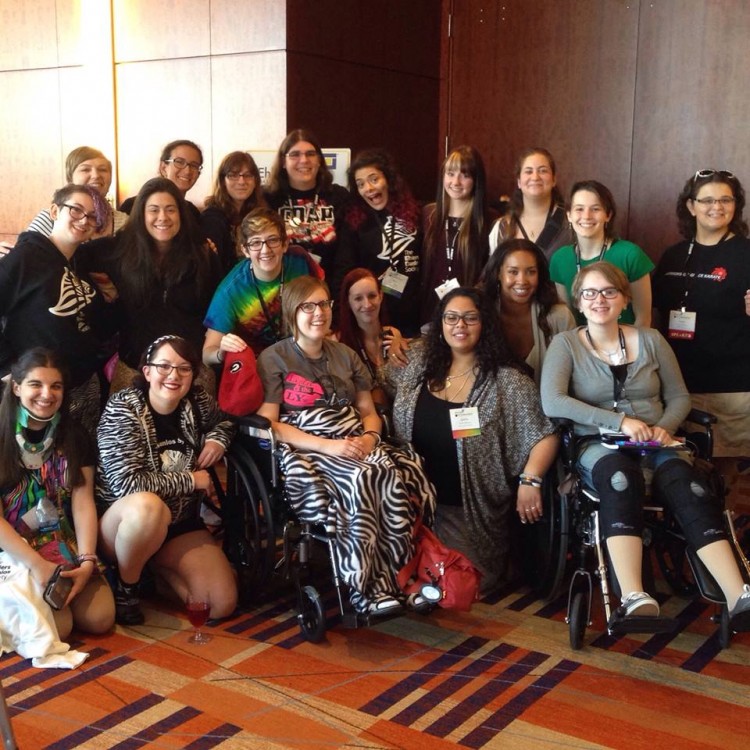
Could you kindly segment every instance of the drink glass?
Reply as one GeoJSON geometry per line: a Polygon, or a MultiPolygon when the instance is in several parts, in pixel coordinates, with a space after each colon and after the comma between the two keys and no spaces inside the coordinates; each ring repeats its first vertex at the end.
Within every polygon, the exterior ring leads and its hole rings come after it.
{"type": "Polygon", "coordinates": [[[210,611],[210,602],[206,599],[188,595],[186,606],[187,615],[190,622],[194,629],[194,633],[188,640],[189,643],[200,645],[207,643],[211,640],[211,636],[202,632],[200,628],[205,624],[208,619],[210,611]]]}

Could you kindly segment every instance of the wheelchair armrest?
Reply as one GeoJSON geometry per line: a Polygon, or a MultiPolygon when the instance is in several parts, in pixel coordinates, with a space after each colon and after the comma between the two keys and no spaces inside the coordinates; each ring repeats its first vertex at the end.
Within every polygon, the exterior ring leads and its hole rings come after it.
{"type": "Polygon", "coordinates": [[[554,426],[558,429],[559,432],[568,431],[572,431],[574,426],[574,421],[567,418],[557,417],[551,417],[550,420],[554,426]]]}
{"type": "Polygon", "coordinates": [[[707,427],[714,424],[718,421],[716,416],[711,413],[696,409],[691,409],[687,416],[685,421],[691,422],[707,427]]]}
{"type": "Polygon", "coordinates": [[[225,418],[239,427],[249,427],[264,430],[269,430],[271,427],[271,421],[265,417],[257,414],[252,414],[241,416],[237,416],[225,413],[225,418]]]}

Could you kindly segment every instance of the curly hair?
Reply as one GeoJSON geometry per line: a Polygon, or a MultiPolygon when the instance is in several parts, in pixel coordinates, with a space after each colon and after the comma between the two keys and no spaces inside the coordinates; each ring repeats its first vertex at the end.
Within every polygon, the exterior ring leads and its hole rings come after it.
{"type": "Polygon", "coordinates": [[[486,295],[479,289],[467,287],[459,287],[451,290],[441,299],[432,321],[425,343],[425,379],[432,390],[441,390],[445,385],[445,379],[449,372],[453,357],[452,350],[444,338],[442,317],[449,303],[458,296],[471,300],[479,312],[481,321],[481,332],[475,349],[476,365],[479,369],[477,380],[496,375],[500,367],[509,366],[524,371],[511,352],[500,329],[495,311],[492,308],[486,295]]]}
{"type": "Polygon", "coordinates": [[[748,237],[748,226],[743,217],[743,212],[745,205],[745,192],[739,180],[728,172],[722,171],[704,170],[713,172],[709,176],[701,177],[697,173],[686,182],[677,200],[676,210],[679,232],[687,239],[692,239],[696,232],[696,220],[687,207],[687,201],[695,199],[700,189],[710,183],[725,184],[729,186],[735,199],[734,215],[728,229],[735,234],[744,237],[748,237]]]}
{"type": "Polygon", "coordinates": [[[259,170],[255,161],[249,153],[241,151],[233,151],[224,157],[219,167],[214,183],[212,194],[205,199],[205,206],[218,208],[228,217],[232,225],[238,225],[249,212],[258,207],[263,207],[267,205],[263,192],[259,170]],[[227,176],[231,171],[239,171],[244,169],[251,173],[255,182],[255,188],[238,210],[225,185],[227,176]]]}
{"type": "Polygon", "coordinates": [[[382,149],[368,149],[358,153],[352,161],[348,171],[348,185],[352,198],[344,219],[352,229],[357,230],[373,212],[360,194],[356,184],[356,171],[368,167],[378,169],[385,178],[388,188],[388,200],[387,209],[396,219],[400,220],[409,232],[415,231],[419,224],[420,207],[398,170],[394,160],[388,152],[382,149]]]}
{"type": "Polygon", "coordinates": [[[299,128],[290,132],[282,142],[276,154],[269,176],[266,188],[268,193],[288,193],[290,188],[288,174],[284,164],[286,156],[291,149],[298,143],[303,141],[310,143],[318,154],[319,166],[316,179],[316,191],[321,192],[329,189],[333,183],[333,176],[326,163],[320,143],[314,134],[308,130],[299,128]]]}
{"type": "Polygon", "coordinates": [[[549,327],[547,316],[553,306],[560,302],[555,285],[550,278],[548,262],[543,252],[536,243],[522,238],[512,238],[501,243],[488,261],[482,273],[479,285],[485,293],[493,309],[497,310],[501,309],[501,287],[499,276],[506,258],[514,252],[528,252],[535,258],[538,276],[538,283],[534,298],[537,302],[539,310],[537,322],[544,335],[547,342],[551,339],[552,333],[549,327]]]}

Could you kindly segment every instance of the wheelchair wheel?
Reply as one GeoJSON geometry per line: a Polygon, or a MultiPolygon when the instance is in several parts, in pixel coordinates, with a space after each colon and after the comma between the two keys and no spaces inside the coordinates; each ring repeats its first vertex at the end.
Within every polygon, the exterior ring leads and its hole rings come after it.
{"type": "Polygon", "coordinates": [[[306,585],[299,588],[299,608],[297,617],[302,635],[307,640],[316,644],[324,639],[326,628],[326,624],[324,608],[318,592],[313,586],[306,585]]]}
{"type": "Polygon", "coordinates": [[[569,622],[569,639],[570,645],[573,650],[580,650],[583,645],[585,633],[587,627],[588,609],[587,594],[582,591],[578,591],[574,595],[570,605],[569,622]]]}
{"type": "Polygon", "coordinates": [[[259,590],[268,582],[274,566],[276,541],[268,489],[255,463],[248,452],[235,441],[225,459],[227,474],[226,504],[232,509],[227,511],[227,555],[238,571],[242,598],[246,599],[259,590]]]}

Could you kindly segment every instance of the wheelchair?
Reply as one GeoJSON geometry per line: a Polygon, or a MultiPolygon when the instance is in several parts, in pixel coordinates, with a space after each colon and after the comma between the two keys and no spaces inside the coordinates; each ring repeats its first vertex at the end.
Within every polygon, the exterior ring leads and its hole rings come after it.
{"type": "MultiPolygon", "coordinates": [[[[608,635],[615,636],[630,633],[671,633],[677,626],[677,621],[664,617],[624,617],[624,609],[612,601],[620,602],[617,581],[611,573],[606,548],[599,527],[599,499],[594,491],[584,486],[576,470],[576,459],[580,442],[573,433],[573,424],[567,420],[555,420],[561,432],[561,447],[559,459],[546,478],[543,487],[543,518],[528,529],[527,550],[530,583],[541,599],[552,600],[560,596],[567,580],[567,605],[566,618],[571,648],[576,651],[583,647],[586,629],[593,623],[591,615],[595,580],[601,591],[608,635]]],[[[643,576],[647,588],[653,589],[653,557],[656,561],[664,579],[677,596],[689,598],[699,595],[718,606],[718,612],[711,619],[719,625],[719,642],[722,648],[728,648],[732,636],[727,606],[720,588],[696,553],[689,547],[679,526],[668,510],[647,497],[644,512],[643,546],[644,552],[643,576]]],[[[724,504],[725,490],[722,478],[709,462],[712,452],[714,415],[692,409],[686,421],[699,426],[699,431],[683,436],[703,471],[717,500],[724,504]]],[[[730,511],[724,511],[728,535],[741,571],[750,580],[750,565],[738,542],[730,511]]]]}
{"type": "MultiPolygon", "coordinates": [[[[225,553],[237,572],[241,606],[257,603],[278,587],[294,588],[298,623],[301,634],[306,640],[316,643],[324,640],[327,623],[323,599],[312,581],[313,569],[324,555],[320,555],[321,548],[326,550],[342,624],[348,628],[366,627],[371,623],[371,615],[355,612],[348,601],[340,575],[333,538],[322,525],[299,522],[285,498],[283,481],[276,456],[277,444],[270,421],[258,414],[239,418],[231,417],[238,426],[238,433],[224,458],[225,477],[223,483],[214,471],[214,488],[218,503],[208,504],[223,521],[224,531],[223,545],[225,553]]],[[[377,614],[377,620],[382,621],[394,615],[377,614]]]]}

